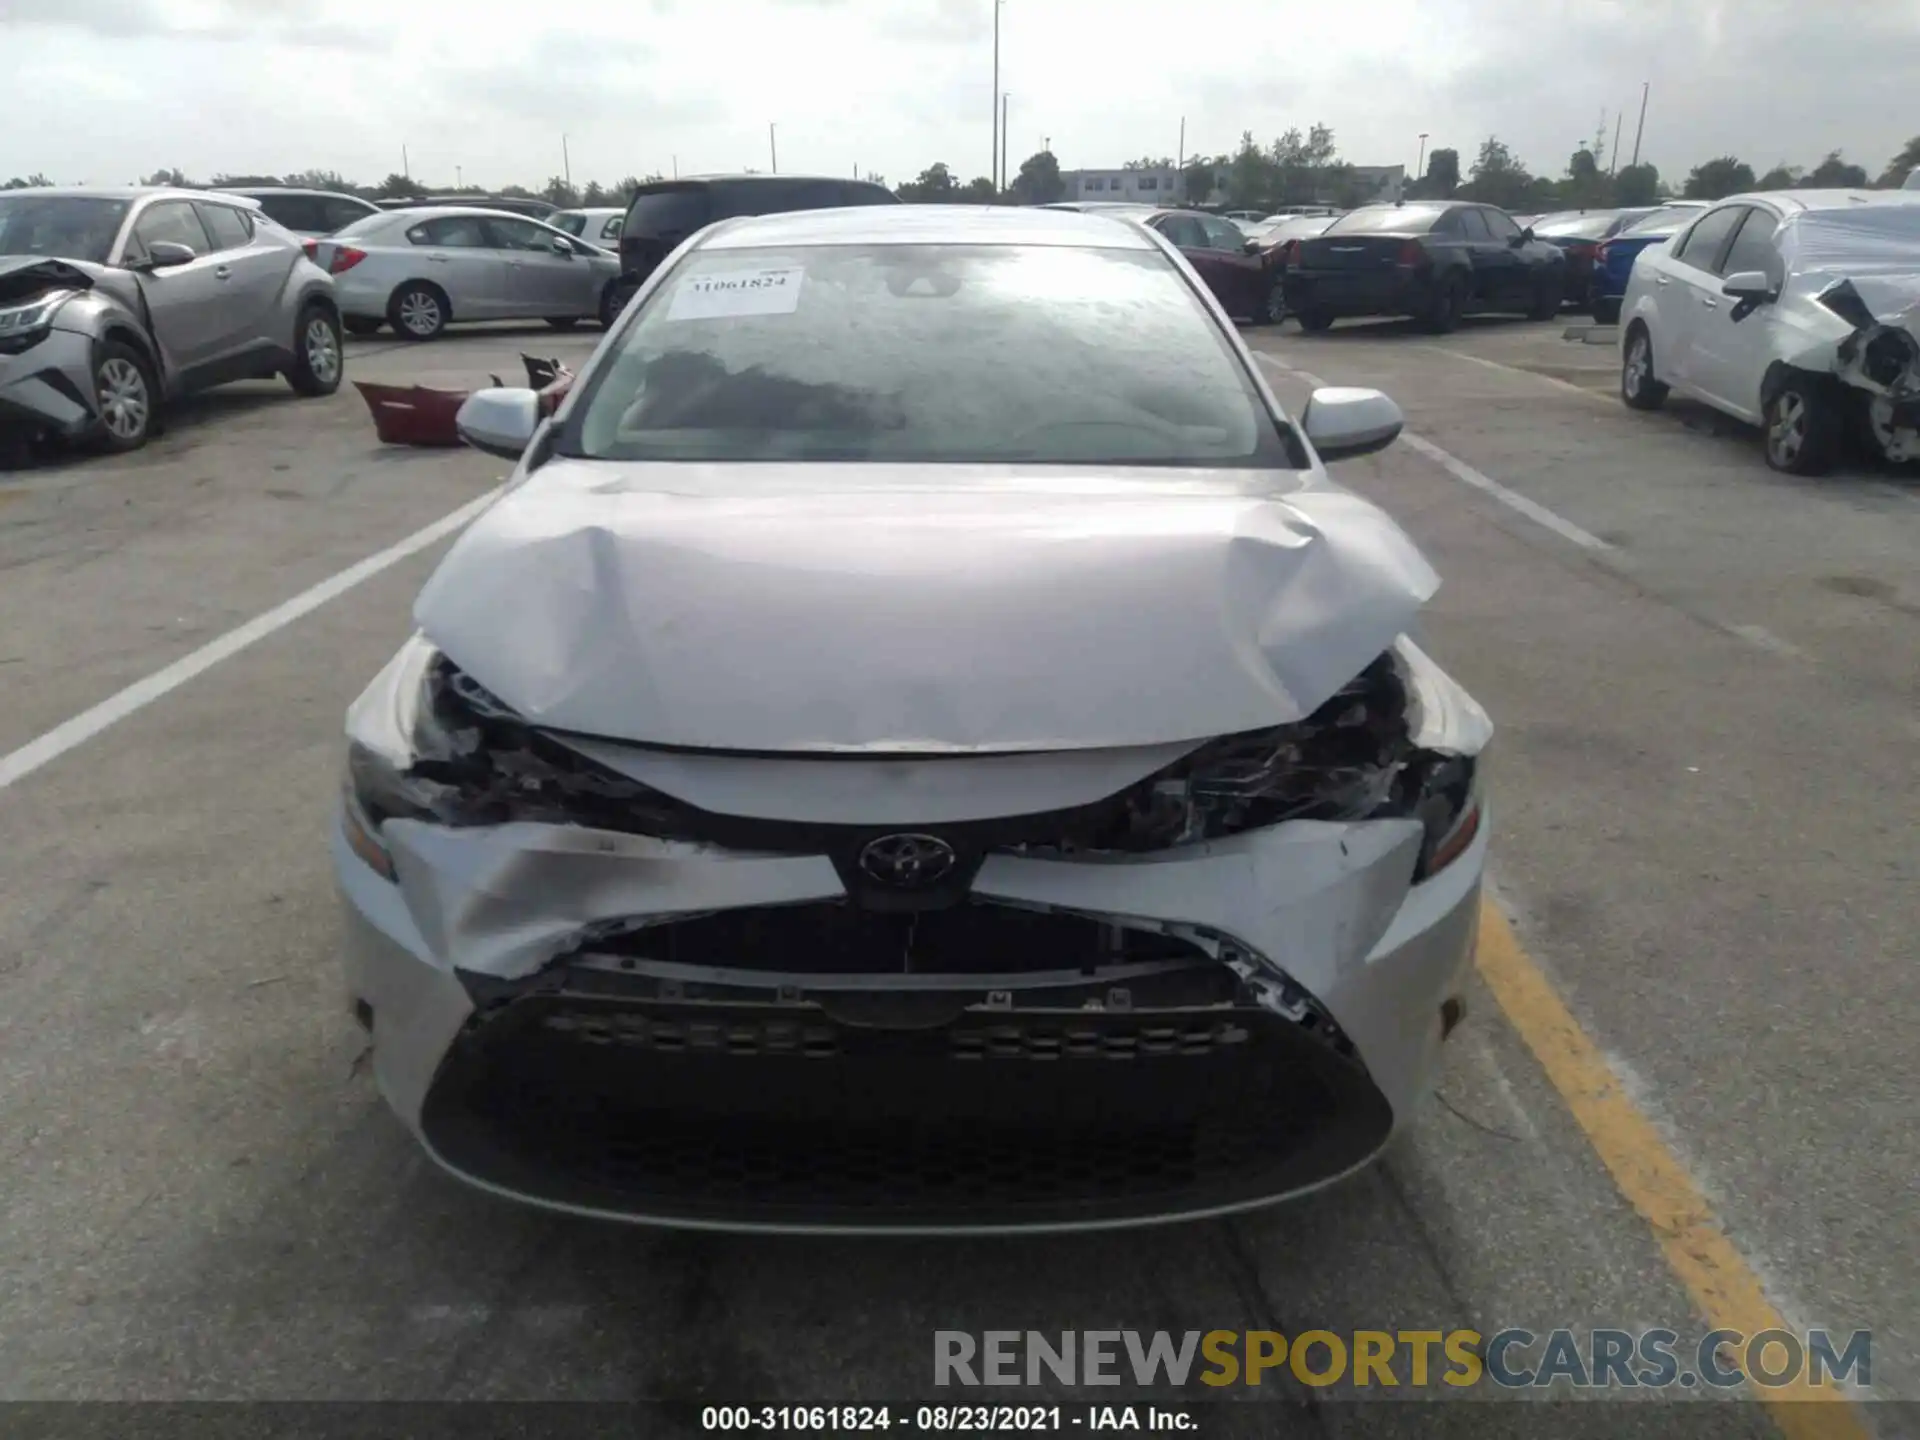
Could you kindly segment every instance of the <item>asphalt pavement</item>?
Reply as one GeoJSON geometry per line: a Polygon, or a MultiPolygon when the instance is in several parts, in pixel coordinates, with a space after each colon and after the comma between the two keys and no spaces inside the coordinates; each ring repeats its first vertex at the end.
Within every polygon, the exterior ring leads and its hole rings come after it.
{"type": "MultiPolygon", "coordinates": [[[[1519,960],[1556,998],[1526,1001],[1509,972],[1476,989],[1425,1117],[1380,1166],[1306,1201],[1228,1221],[1071,1239],[865,1242],[691,1236],[553,1219],[459,1188],[424,1161],[376,1096],[339,987],[326,837],[347,704],[408,632],[410,603],[442,548],[420,532],[490,490],[507,467],[473,452],[381,448],[357,394],[302,401],[283,385],[241,385],[191,404],[144,454],[0,476],[0,758],[40,741],[39,764],[0,790],[0,1151],[7,1177],[0,1268],[0,1399],[883,1399],[931,1394],[934,1330],[1417,1330],[1665,1326],[1693,1338],[1742,1308],[1741,1274],[1791,1326],[1873,1330],[1873,1391],[1920,1401],[1920,1225],[1915,1222],[1920,806],[1920,481],[1886,472],[1794,481],[1765,469],[1756,439],[1681,406],[1648,417],[1613,400],[1611,351],[1561,339],[1560,327],[1484,321],[1438,339],[1390,325],[1248,332],[1293,408],[1317,380],[1384,387],[1407,411],[1410,438],[1337,474],[1396,514],[1444,577],[1425,623],[1431,647],[1495,717],[1493,881],[1519,960]],[[215,639],[402,541],[418,546],[212,663],[168,671],[215,639]],[[1644,1131],[1601,1120],[1579,1066],[1603,1066],[1644,1131]],[[156,673],[157,694],[82,732],[69,722],[156,673]],[[1708,1207],[1676,1219],[1653,1192],[1679,1174],[1708,1207]]],[[[349,346],[349,377],[461,384],[520,374],[519,351],[582,360],[598,337],[536,328],[349,346]]],[[[1813,1433],[1777,1406],[1692,1407],[1703,1433],[1813,1433]]],[[[1344,1433],[1354,1421],[1289,1380],[1263,1391],[1303,1433],[1344,1433]]],[[[1606,1428],[1663,1432],[1664,1408],[1622,1407],[1606,1428]]]]}

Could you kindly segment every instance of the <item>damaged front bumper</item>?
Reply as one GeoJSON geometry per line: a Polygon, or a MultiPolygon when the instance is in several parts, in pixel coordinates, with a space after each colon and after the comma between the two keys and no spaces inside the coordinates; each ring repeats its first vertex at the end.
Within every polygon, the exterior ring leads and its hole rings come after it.
{"type": "Polygon", "coordinates": [[[54,326],[22,338],[32,343],[10,346],[0,335],[0,428],[51,434],[70,440],[82,437],[96,421],[92,384],[94,342],[91,335],[54,326]]]}
{"type": "Polygon", "coordinates": [[[1855,328],[1838,346],[1834,353],[1833,374],[1866,398],[1866,420],[1871,436],[1884,458],[1896,462],[1920,460],[1920,303],[1890,323],[1877,317],[1851,281],[1840,280],[1816,296],[1821,304],[1855,328]]]}
{"type": "Polygon", "coordinates": [[[962,904],[909,915],[863,910],[827,855],[756,854],[569,826],[521,823],[463,829],[391,820],[382,833],[396,879],[371,868],[344,811],[332,844],[345,909],[348,995],[373,1032],[375,1075],[392,1107],[442,1165],[480,1186],[555,1209],[670,1225],[808,1231],[1034,1230],[1131,1224],[1228,1212],[1317,1188],[1367,1162],[1414,1112],[1459,1009],[1476,934],[1486,826],[1438,875],[1410,885],[1424,842],[1419,821],[1296,822],[1154,854],[1080,859],[988,854],[962,904]]]}

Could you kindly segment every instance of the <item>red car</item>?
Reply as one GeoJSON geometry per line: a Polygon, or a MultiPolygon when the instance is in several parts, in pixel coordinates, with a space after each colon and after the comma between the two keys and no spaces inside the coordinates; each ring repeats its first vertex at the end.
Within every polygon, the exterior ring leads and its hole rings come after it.
{"type": "Polygon", "coordinates": [[[1142,222],[1157,230],[1184,255],[1230,315],[1260,324],[1278,324],[1285,316],[1283,243],[1267,243],[1250,237],[1230,220],[1203,212],[1175,209],[1151,211],[1139,216],[1142,222]]]}

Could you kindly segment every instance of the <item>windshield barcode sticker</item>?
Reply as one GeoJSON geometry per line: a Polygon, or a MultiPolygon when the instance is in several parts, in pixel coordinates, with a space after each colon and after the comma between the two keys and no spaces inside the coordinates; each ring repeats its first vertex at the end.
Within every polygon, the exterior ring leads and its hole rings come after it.
{"type": "Polygon", "coordinates": [[[730,271],[700,275],[680,283],[667,313],[668,321],[756,315],[791,314],[797,309],[804,270],[797,267],[730,271]]]}

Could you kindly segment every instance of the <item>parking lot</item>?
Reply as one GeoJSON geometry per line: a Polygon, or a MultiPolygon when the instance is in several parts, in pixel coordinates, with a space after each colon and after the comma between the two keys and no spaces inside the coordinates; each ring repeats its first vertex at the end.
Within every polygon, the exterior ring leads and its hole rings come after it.
{"type": "MultiPolygon", "coordinates": [[[[1765,468],[1754,437],[1679,402],[1650,416],[1620,406],[1613,347],[1563,338],[1564,325],[1472,319],[1444,338],[1388,323],[1247,332],[1295,412],[1314,383],[1380,386],[1405,409],[1409,435],[1336,473],[1399,518],[1444,578],[1424,621],[1431,647],[1494,716],[1492,878],[1505,916],[1483,932],[1482,976],[1424,1122],[1382,1165],[1303,1202],[1228,1221],[1072,1239],[853,1242],[665,1233],[551,1219],[442,1179],[378,1100],[339,990],[327,838],[344,709],[409,630],[409,607],[460,511],[498,484],[507,466],[474,452],[382,448],[354,391],[299,401],[280,383],[243,384],[189,402],[144,453],[0,475],[0,840],[12,881],[0,895],[0,1138],[10,1179],[0,1301],[0,1384],[12,1398],[902,1399],[928,1394],[935,1329],[1235,1329],[1764,1328],[1766,1321],[1873,1332],[1872,1386],[1882,1397],[1920,1400],[1920,1227],[1913,1224],[1920,896],[1920,480],[1884,470],[1797,481],[1765,468]],[[80,716],[152,676],[153,683],[105,715],[80,716]],[[200,648],[261,617],[244,646],[200,648]]],[[[582,362],[598,338],[528,326],[473,331],[427,346],[351,341],[347,377],[456,385],[520,376],[520,351],[582,362]]],[[[1767,1434],[1767,1412],[1727,1405],[1702,1430],[1767,1434]]]]}

